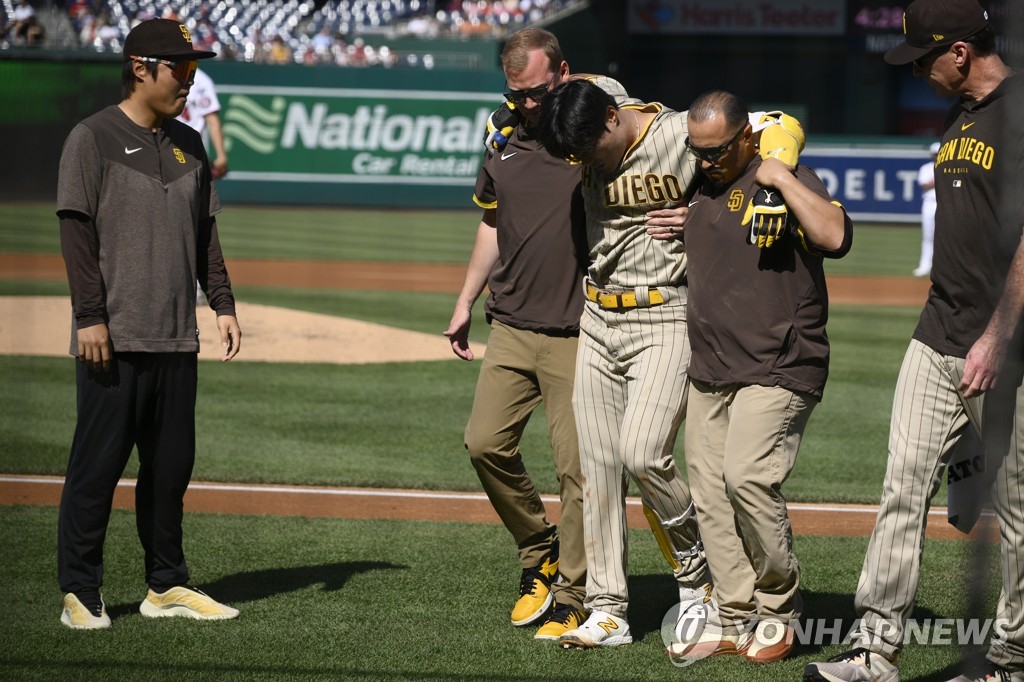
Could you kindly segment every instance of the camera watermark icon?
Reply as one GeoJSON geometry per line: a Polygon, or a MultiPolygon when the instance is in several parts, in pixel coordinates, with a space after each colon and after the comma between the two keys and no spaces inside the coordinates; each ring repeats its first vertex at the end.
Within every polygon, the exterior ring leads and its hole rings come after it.
{"type": "MultiPolygon", "coordinates": [[[[678,667],[687,667],[715,653],[720,643],[725,639],[718,615],[717,604],[709,598],[703,601],[691,601],[675,604],[663,617],[661,632],[662,640],[665,645],[667,654],[672,664],[678,667]]],[[[739,639],[749,637],[756,624],[750,622],[735,638],[739,639]]],[[[779,638],[785,635],[785,628],[781,627],[779,638]]]]}

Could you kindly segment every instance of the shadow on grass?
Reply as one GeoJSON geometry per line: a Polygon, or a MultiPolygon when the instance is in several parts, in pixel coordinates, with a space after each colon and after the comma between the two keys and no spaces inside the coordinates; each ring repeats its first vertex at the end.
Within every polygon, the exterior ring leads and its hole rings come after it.
{"type": "MultiPolygon", "coordinates": [[[[255,601],[280,594],[297,591],[312,586],[323,585],[323,590],[329,592],[339,590],[355,575],[372,571],[387,570],[407,570],[407,566],[377,561],[352,561],[310,566],[279,568],[242,572],[224,577],[214,582],[196,586],[218,600],[228,604],[237,604],[255,601]]],[[[129,614],[137,610],[138,602],[108,607],[108,613],[112,618],[129,614]]]]}
{"type": "MultiPolygon", "coordinates": [[[[802,590],[803,612],[800,622],[808,639],[808,643],[796,646],[795,655],[812,654],[841,643],[852,630],[857,619],[853,595],[845,593],[817,592],[802,590]]],[[[651,633],[659,637],[664,615],[678,600],[677,584],[671,575],[637,575],[629,579],[630,601],[631,606],[627,617],[633,637],[638,640],[651,633]],[[666,605],[662,613],[651,605],[666,605]]],[[[920,620],[936,619],[944,617],[929,609],[918,606],[914,608],[913,617],[920,620]]],[[[935,682],[930,676],[925,682],[935,682]]]]}
{"type": "Polygon", "coordinates": [[[651,633],[659,638],[663,618],[669,609],[679,601],[678,585],[672,576],[667,572],[663,574],[638,575],[628,578],[628,584],[630,605],[627,615],[631,633],[636,642],[651,633]]]}
{"type": "Polygon", "coordinates": [[[903,677],[908,682],[947,682],[961,675],[975,670],[978,665],[985,663],[985,654],[988,650],[986,646],[980,650],[976,648],[972,651],[964,651],[959,661],[946,667],[924,676],[913,678],[903,677]]]}

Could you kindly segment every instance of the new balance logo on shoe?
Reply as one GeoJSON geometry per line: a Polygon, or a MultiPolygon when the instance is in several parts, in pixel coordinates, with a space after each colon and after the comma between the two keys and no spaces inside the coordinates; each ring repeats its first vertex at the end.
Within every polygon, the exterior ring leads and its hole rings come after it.
{"type": "Polygon", "coordinates": [[[613,647],[631,643],[633,640],[627,623],[624,619],[602,611],[594,611],[584,623],[575,629],[568,631],[559,638],[559,644],[564,648],[576,648],[587,649],[601,647],[613,647]]]}

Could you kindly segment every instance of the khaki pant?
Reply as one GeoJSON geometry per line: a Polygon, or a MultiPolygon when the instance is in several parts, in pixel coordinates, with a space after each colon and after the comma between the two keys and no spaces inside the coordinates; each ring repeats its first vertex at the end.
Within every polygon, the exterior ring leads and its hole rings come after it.
{"type": "Polygon", "coordinates": [[[770,617],[786,623],[799,617],[801,609],[799,590],[799,566],[792,549],[792,532],[781,487],[792,471],[806,424],[818,400],[780,387],[746,386],[715,388],[691,379],[685,440],[688,475],[723,624],[724,633],[737,633],[756,620],[770,617]]]}
{"type": "Polygon", "coordinates": [[[482,485],[498,515],[517,543],[522,568],[531,568],[540,565],[557,540],[560,546],[559,571],[565,581],[552,587],[558,603],[582,607],[586,581],[586,563],[583,545],[581,477],[577,434],[572,409],[572,395],[578,338],[560,337],[515,329],[494,320],[479,376],[471,415],[465,431],[465,443],[482,485]],[[548,522],[540,495],[523,463],[519,443],[530,416],[543,400],[556,472],[560,484],[561,518],[558,531],[548,522]]]}
{"type": "MultiPolygon", "coordinates": [[[[999,467],[992,490],[992,502],[1000,522],[1002,587],[997,618],[1006,619],[1005,638],[993,640],[988,659],[1011,670],[1024,671],[1024,441],[1024,383],[1020,364],[1009,364],[1000,377],[997,388],[970,400],[963,397],[958,388],[966,360],[941,354],[915,339],[911,341],[904,359],[895,391],[890,431],[888,461],[878,517],[869,544],[855,599],[856,610],[863,620],[856,644],[893,659],[902,648],[906,621],[916,596],[927,517],[931,499],[940,486],[942,471],[962,433],[970,427],[981,433],[987,466],[999,467]]],[[[965,590],[971,583],[971,576],[964,576],[965,590]]]]}

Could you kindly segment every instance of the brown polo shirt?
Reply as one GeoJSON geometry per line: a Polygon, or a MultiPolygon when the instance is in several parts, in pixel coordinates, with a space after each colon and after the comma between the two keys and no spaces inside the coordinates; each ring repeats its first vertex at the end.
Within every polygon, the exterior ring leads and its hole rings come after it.
{"type": "MultiPolygon", "coordinates": [[[[793,225],[781,244],[762,250],[747,242],[749,227],[741,225],[747,205],[758,187],[754,179],[761,160],[757,157],[737,179],[721,188],[704,181],[691,201],[685,229],[689,292],[687,322],[692,352],[688,375],[712,386],[750,385],[777,386],[821,398],[828,374],[829,344],[826,329],[828,302],[822,257],[842,257],[849,250],[852,239],[852,224],[847,216],[845,244],[835,253],[805,251],[793,225]]],[[[829,198],[826,188],[811,170],[801,165],[796,173],[799,180],[820,196],[829,198]]]]}

